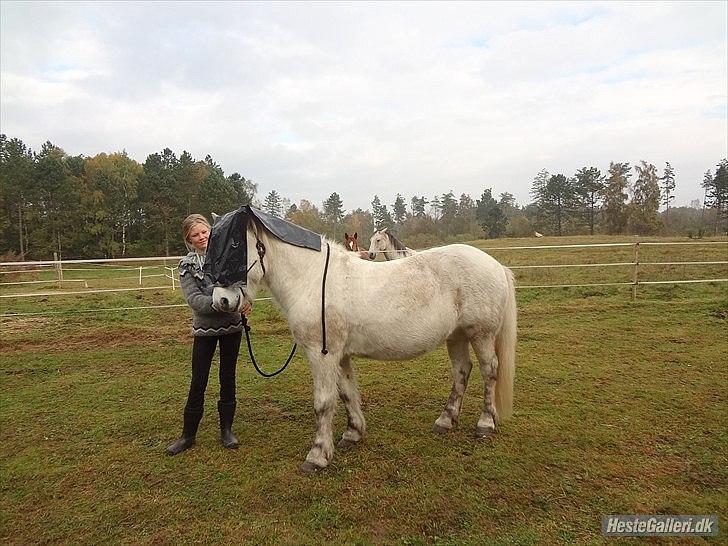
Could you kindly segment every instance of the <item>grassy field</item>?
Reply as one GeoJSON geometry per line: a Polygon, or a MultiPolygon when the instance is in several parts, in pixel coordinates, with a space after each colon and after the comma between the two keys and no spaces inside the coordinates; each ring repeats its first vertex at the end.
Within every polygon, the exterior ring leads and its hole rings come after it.
{"type": "MultiPolygon", "coordinates": [[[[224,450],[217,441],[216,378],[213,372],[197,446],[174,459],[164,455],[164,447],[177,437],[189,376],[189,312],[186,308],[66,313],[77,306],[85,309],[181,303],[179,292],[164,291],[0,300],[1,312],[44,313],[0,319],[0,539],[3,544],[189,543],[318,544],[322,542],[364,544],[601,543],[600,515],[613,513],[718,514],[725,542],[728,506],[728,283],[640,286],[638,301],[630,302],[630,286],[519,290],[519,343],[513,418],[486,442],[473,439],[482,391],[480,376],[473,373],[459,428],[442,437],[429,432],[450,391],[449,368],[444,348],[410,362],[355,361],[369,429],[364,443],[351,451],[337,453],[329,469],[314,477],[301,476],[297,469],[310,446],[314,430],[311,379],[304,359],[298,355],[285,373],[273,379],[259,378],[242,353],[238,373],[238,411],[234,428],[243,446],[237,451],[224,450]]],[[[267,301],[259,301],[251,318],[257,359],[269,369],[285,359],[292,341],[280,313],[267,301]]],[[[508,265],[539,263],[601,263],[631,259],[632,248],[611,250],[516,250],[491,252],[508,265]]],[[[640,261],[726,261],[726,247],[708,247],[688,255],[672,247],[642,247],[656,257],[640,261]]],[[[582,280],[583,270],[517,270],[520,284],[568,284],[582,280]]],[[[724,266],[674,266],[673,278],[726,278],[724,266]]],[[[589,282],[609,282],[619,274],[631,280],[631,268],[589,269],[589,282]]],[[[607,239],[540,239],[539,244],[607,243],[607,239]]],[[[334,424],[338,436],[346,424],[342,407],[334,424]]],[[[534,239],[496,242],[513,246],[532,246],[534,239]]],[[[659,280],[664,268],[640,271],[659,280]]]]}

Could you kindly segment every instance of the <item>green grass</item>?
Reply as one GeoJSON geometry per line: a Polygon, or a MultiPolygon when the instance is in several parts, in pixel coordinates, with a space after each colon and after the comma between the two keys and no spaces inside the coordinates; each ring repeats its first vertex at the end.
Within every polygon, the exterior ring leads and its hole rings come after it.
{"type": "MultiPolygon", "coordinates": [[[[640,287],[640,300],[631,303],[628,290],[545,289],[519,291],[519,331],[514,416],[487,442],[472,438],[483,393],[480,375],[473,372],[459,427],[445,437],[429,432],[449,393],[449,366],[444,348],[406,363],[355,361],[369,430],[364,443],[349,452],[339,452],[323,474],[307,478],[296,471],[313,441],[314,426],[311,379],[304,358],[296,356],[288,370],[274,379],[258,378],[244,353],[238,369],[238,410],[234,429],[243,446],[237,451],[224,450],[217,441],[216,365],[211,376],[205,413],[195,448],[173,459],[164,455],[164,447],[177,437],[189,378],[189,311],[184,308],[0,318],[0,540],[7,544],[52,543],[213,543],[217,542],[315,544],[323,542],[363,544],[601,543],[601,514],[619,513],[719,514],[724,541],[728,501],[728,431],[724,408],[728,407],[728,286],[640,287]]],[[[280,314],[267,300],[256,303],[252,319],[256,358],[269,370],[285,360],[292,341],[280,314]]],[[[83,297],[84,309],[182,301],[176,293],[150,291],[139,301],[133,293],[83,297]]],[[[79,300],[60,297],[41,302],[43,311],[69,311],[79,300]]],[[[38,301],[11,302],[13,310],[38,310],[38,301]]],[[[343,431],[346,418],[341,407],[334,421],[337,436],[343,431]]],[[[565,264],[574,257],[563,254],[552,259],[565,264]]]]}

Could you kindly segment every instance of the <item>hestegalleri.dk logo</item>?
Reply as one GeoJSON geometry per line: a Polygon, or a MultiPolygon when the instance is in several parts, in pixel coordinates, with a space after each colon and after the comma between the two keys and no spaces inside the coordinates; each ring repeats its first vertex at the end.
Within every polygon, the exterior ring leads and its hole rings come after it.
{"type": "Polygon", "coordinates": [[[717,515],[607,515],[602,517],[602,533],[606,536],[716,536],[718,532],[718,520],[717,515]]]}

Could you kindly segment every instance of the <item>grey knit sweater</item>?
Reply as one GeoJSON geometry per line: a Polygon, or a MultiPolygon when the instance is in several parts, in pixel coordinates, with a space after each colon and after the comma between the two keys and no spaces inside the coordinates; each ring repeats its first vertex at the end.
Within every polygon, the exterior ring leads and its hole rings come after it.
{"type": "Polygon", "coordinates": [[[203,272],[204,255],[200,255],[193,251],[186,255],[179,263],[179,271],[181,288],[189,305],[193,312],[193,319],[192,332],[193,336],[212,336],[223,335],[242,331],[243,325],[240,313],[229,313],[217,311],[212,307],[212,299],[213,285],[211,279],[203,272]]]}

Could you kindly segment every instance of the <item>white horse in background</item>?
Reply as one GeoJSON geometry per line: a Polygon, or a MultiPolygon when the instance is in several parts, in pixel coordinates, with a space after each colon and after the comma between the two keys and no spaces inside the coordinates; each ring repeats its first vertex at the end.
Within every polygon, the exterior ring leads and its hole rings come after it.
{"type": "Polygon", "coordinates": [[[393,260],[414,255],[417,252],[407,247],[392,233],[386,228],[374,232],[370,240],[369,255],[369,260],[374,260],[378,253],[383,253],[387,261],[393,260]]]}
{"type": "Polygon", "coordinates": [[[252,303],[260,287],[266,287],[282,310],[295,340],[308,356],[314,389],[314,408],[317,428],[314,441],[300,469],[304,473],[313,473],[328,466],[334,454],[332,423],[338,397],[342,400],[348,415],[347,427],[337,445],[341,449],[349,448],[362,440],[367,430],[351,359],[358,356],[379,360],[406,360],[433,350],[445,341],[452,366],[452,387],[450,396],[434,425],[435,432],[446,433],[458,423],[464,394],[472,368],[469,345],[473,347],[484,382],[483,406],[474,433],[482,439],[495,431],[496,425],[511,415],[515,360],[517,309],[512,272],[483,251],[467,245],[450,245],[419,252],[408,259],[376,263],[364,260],[335,242],[323,240],[321,252],[291,245],[277,238],[252,217],[248,215],[247,226],[248,271],[246,284],[214,288],[213,307],[226,311],[241,311],[246,300],[252,303]],[[327,258],[327,244],[330,248],[325,287],[325,339],[322,326],[322,281],[327,258]],[[265,246],[264,268],[255,260],[257,239],[265,246]]]}

